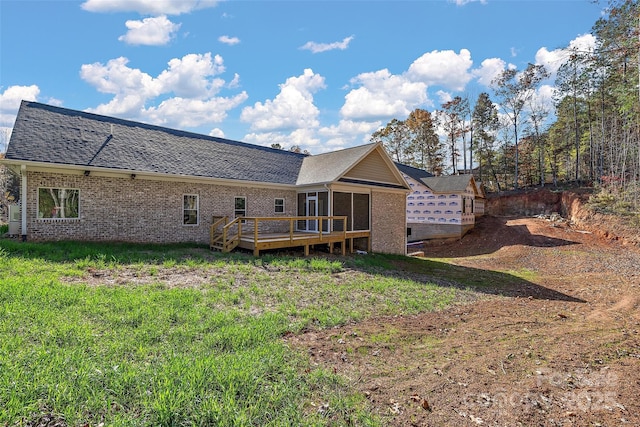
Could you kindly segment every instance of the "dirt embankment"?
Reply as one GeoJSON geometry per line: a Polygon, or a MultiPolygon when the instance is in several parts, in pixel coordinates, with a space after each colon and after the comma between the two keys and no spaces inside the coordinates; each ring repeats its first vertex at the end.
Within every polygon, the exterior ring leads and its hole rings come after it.
{"type": "Polygon", "coordinates": [[[537,189],[535,190],[513,193],[489,195],[487,199],[486,210],[489,215],[498,216],[525,216],[548,215],[557,213],[579,228],[610,240],[617,241],[623,244],[640,247],[640,229],[629,224],[621,218],[614,215],[607,215],[593,212],[586,207],[587,203],[592,193],[591,189],[579,189],[568,191],[554,191],[547,189],[537,189]]]}

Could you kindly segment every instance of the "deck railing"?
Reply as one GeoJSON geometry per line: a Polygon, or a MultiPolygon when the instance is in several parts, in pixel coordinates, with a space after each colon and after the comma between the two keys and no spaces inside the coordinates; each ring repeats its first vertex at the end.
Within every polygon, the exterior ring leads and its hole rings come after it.
{"type": "Polygon", "coordinates": [[[222,249],[223,245],[223,233],[218,230],[222,227],[227,224],[228,220],[228,216],[213,216],[212,220],[212,224],[210,227],[210,249],[222,249]]]}
{"type": "Polygon", "coordinates": [[[229,252],[238,246],[241,238],[242,232],[242,227],[243,223],[242,218],[235,218],[234,220],[224,225],[223,230],[223,235],[222,239],[223,245],[223,252],[229,252]]]}
{"type": "Polygon", "coordinates": [[[270,243],[277,239],[282,247],[305,246],[306,252],[309,245],[325,243],[345,242],[348,237],[347,224],[347,216],[297,216],[285,217],[281,216],[275,217],[239,217],[229,221],[228,216],[215,216],[213,220],[210,233],[210,248],[228,252],[245,242],[242,247],[249,246],[257,253],[260,249],[268,247],[270,243]],[[313,225],[311,230],[296,229],[296,225],[301,223],[313,225]]]}

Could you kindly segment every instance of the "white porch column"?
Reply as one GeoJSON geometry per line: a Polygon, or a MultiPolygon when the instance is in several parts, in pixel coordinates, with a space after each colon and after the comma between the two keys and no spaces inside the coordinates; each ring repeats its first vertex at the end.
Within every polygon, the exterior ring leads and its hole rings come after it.
{"type": "Polygon", "coordinates": [[[26,241],[27,237],[27,176],[26,165],[22,164],[21,167],[21,197],[20,195],[21,202],[21,235],[22,241],[26,241]]]}

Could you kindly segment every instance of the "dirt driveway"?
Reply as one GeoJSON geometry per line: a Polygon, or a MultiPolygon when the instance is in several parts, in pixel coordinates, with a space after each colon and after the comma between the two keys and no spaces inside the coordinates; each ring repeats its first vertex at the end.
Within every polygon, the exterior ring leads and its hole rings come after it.
{"type": "Polygon", "coordinates": [[[331,330],[303,334],[292,344],[306,348],[314,362],[344,374],[354,386],[366,395],[373,409],[391,426],[640,426],[640,251],[570,227],[565,223],[536,218],[484,217],[472,232],[459,241],[425,248],[425,256],[433,260],[446,257],[469,272],[490,270],[515,279],[496,296],[484,288],[478,300],[442,311],[409,317],[380,318],[331,330]]]}

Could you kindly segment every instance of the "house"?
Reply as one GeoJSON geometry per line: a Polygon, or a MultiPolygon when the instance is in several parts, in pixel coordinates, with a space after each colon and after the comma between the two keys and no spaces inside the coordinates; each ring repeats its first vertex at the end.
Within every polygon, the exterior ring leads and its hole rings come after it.
{"type": "Polygon", "coordinates": [[[406,200],[407,232],[408,240],[413,241],[448,238],[460,238],[474,227],[476,216],[484,214],[484,192],[476,183],[473,175],[434,176],[426,171],[406,165],[395,163],[412,189],[406,200]]]}
{"type": "MultiPolygon", "coordinates": [[[[226,218],[221,224],[227,234],[229,222],[234,222],[237,235],[283,233],[293,242],[294,233],[305,233],[307,239],[300,244],[308,251],[314,233],[323,243],[340,242],[344,251],[345,239],[357,247],[375,252],[406,254],[405,201],[410,187],[380,144],[369,144],[343,150],[312,156],[52,106],[35,102],[22,101],[3,163],[19,173],[21,181],[21,235],[24,240],[56,240],[154,242],[158,243],[187,242],[212,243],[214,218],[226,218]],[[327,240],[331,232],[344,233],[336,241],[327,240]]],[[[258,254],[258,247],[245,242],[246,246],[258,254]]],[[[281,247],[273,243],[259,248],[281,247]]]]}

